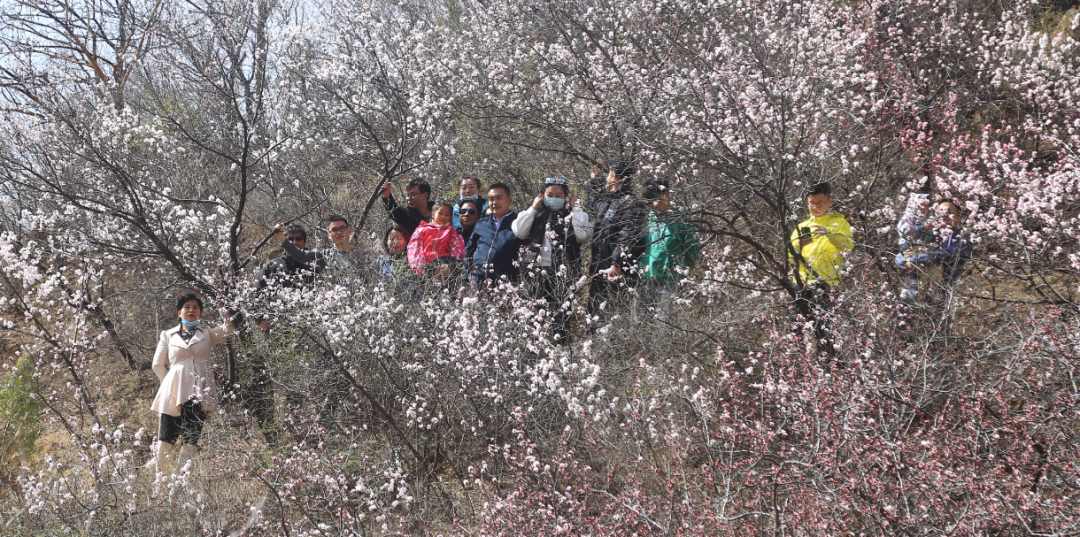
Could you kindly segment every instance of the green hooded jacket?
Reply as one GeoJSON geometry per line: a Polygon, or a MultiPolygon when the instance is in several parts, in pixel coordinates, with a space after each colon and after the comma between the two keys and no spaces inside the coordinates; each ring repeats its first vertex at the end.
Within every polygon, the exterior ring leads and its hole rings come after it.
{"type": "Polygon", "coordinates": [[[685,270],[694,269],[701,256],[701,245],[696,233],[696,228],[683,216],[674,210],[665,212],[651,211],[647,218],[644,237],[645,250],[638,263],[640,281],[654,283],[678,283],[685,277],[677,272],[676,267],[685,270]]]}

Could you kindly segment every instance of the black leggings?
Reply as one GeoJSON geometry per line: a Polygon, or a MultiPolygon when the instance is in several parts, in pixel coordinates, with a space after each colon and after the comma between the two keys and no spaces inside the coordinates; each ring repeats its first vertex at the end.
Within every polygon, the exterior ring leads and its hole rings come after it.
{"type": "Polygon", "coordinates": [[[817,346],[817,350],[831,356],[835,356],[835,349],[833,343],[833,337],[826,318],[834,306],[831,296],[831,288],[825,284],[813,284],[802,287],[797,298],[788,301],[788,319],[793,333],[802,334],[805,321],[811,321],[813,328],[812,333],[817,346]]]}
{"type": "Polygon", "coordinates": [[[208,414],[202,410],[200,403],[189,401],[181,405],[181,414],[178,418],[165,414],[161,414],[159,433],[159,440],[164,442],[173,443],[182,436],[184,445],[197,445],[208,414]]]}

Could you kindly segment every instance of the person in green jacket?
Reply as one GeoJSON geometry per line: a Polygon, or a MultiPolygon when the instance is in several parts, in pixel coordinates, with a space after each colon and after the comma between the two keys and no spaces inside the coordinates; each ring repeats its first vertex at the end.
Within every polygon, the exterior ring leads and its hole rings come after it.
{"type": "Polygon", "coordinates": [[[639,283],[635,291],[634,310],[634,324],[640,324],[650,317],[661,323],[667,323],[670,317],[671,305],[679,291],[680,284],[687,271],[695,267],[701,256],[701,246],[694,226],[687,221],[685,217],[672,210],[671,193],[666,180],[653,178],[643,185],[642,196],[649,209],[644,232],[644,252],[638,263],[639,283]]]}
{"type": "Polygon", "coordinates": [[[810,217],[799,224],[790,236],[789,258],[796,271],[794,278],[798,294],[789,304],[791,311],[790,321],[795,331],[800,333],[803,322],[812,321],[818,349],[832,355],[833,351],[831,338],[827,333],[823,315],[832,307],[832,290],[841,283],[841,271],[846,253],[853,248],[854,242],[850,225],[844,216],[830,209],[833,202],[830,183],[822,182],[810,186],[805,193],[810,217]]]}

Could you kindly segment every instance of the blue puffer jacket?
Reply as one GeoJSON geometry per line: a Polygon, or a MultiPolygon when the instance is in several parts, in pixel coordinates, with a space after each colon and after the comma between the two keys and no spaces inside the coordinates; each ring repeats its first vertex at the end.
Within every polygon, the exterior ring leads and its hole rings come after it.
{"type": "Polygon", "coordinates": [[[516,264],[520,247],[522,243],[513,232],[511,225],[518,215],[512,211],[504,217],[496,231],[494,216],[484,216],[477,223],[467,245],[466,260],[472,260],[471,273],[474,279],[495,278],[505,275],[515,281],[519,273],[516,264]]]}

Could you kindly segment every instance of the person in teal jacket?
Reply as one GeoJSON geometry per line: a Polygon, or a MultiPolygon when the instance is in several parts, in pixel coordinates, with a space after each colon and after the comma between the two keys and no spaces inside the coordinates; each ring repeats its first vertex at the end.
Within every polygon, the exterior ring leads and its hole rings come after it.
{"type": "Polygon", "coordinates": [[[687,221],[685,217],[672,210],[671,193],[666,180],[652,178],[643,185],[642,196],[650,210],[646,222],[644,237],[644,252],[638,263],[639,283],[635,292],[634,323],[639,324],[650,318],[654,318],[661,324],[667,323],[670,317],[671,305],[677,295],[686,271],[695,267],[701,256],[701,246],[694,226],[687,221]]]}

